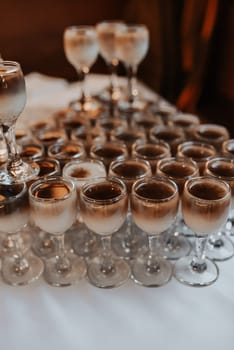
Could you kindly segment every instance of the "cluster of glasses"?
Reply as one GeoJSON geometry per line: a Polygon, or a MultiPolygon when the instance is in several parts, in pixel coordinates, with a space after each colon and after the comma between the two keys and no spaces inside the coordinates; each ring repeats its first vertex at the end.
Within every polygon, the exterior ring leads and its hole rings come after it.
{"type": "MultiPolygon", "coordinates": [[[[173,107],[159,100],[151,103],[139,110],[133,108],[113,114],[107,109],[91,118],[79,111],[76,104],[57,112],[43,121],[31,123],[26,130],[15,130],[15,123],[23,109],[26,98],[24,77],[20,66],[17,62],[0,61],[0,250],[2,279],[11,285],[22,285],[32,282],[42,274],[48,283],[55,286],[68,286],[87,276],[90,283],[101,288],[119,287],[131,277],[136,283],[146,286],[160,286],[170,281],[173,274],[178,281],[191,286],[204,286],[212,284],[219,274],[216,262],[231,258],[234,254],[234,248],[230,236],[234,234],[234,143],[225,127],[217,124],[202,124],[197,116],[179,112],[173,107]]],[[[67,32],[75,30],[72,26],[67,32]]]]}

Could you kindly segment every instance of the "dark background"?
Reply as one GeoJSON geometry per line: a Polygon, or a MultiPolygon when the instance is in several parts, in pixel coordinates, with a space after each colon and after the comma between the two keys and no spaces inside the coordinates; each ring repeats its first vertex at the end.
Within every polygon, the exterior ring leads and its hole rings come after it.
{"type": "MultiPolygon", "coordinates": [[[[150,28],[150,48],[147,56],[140,66],[139,71],[139,77],[152,88],[174,103],[184,111],[195,112],[210,121],[226,125],[234,136],[234,77],[233,73],[234,55],[233,39],[234,25],[234,0],[228,0],[91,0],[47,0],[35,1],[1,0],[0,39],[0,53],[6,59],[19,61],[25,74],[34,71],[65,78],[72,81],[77,79],[75,71],[66,60],[63,50],[63,32],[65,27],[74,24],[89,24],[94,25],[101,20],[121,19],[131,23],[144,23],[150,28]]],[[[98,73],[107,73],[107,68],[100,57],[90,71],[98,73]]],[[[119,73],[124,75],[124,68],[120,67],[119,73]]]]}

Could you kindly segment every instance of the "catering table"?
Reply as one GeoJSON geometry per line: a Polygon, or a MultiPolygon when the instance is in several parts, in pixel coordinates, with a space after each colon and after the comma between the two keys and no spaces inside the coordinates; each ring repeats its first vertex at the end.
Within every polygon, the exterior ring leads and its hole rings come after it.
{"type": "MultiPolygon", "coordinates": [[[[234,350],[234,259],[219,264],[220,276],[217,282],[210,287],[202,288],[194,288],[181,285],[174,278],[165,286],[158,288],[147,288],[136,285],[130,280],[122,287],[110,290],[103,290],[93,287],[85,280],[75,286],[64,288],[51,287],[44,282],[42,277],[31,285],[23,287],[11,287],[0,281],[0,350],[45,350],[49,349],[64,350],[94,350],[98,349],[107,350],[133,349],[184,350],[210,349],[215,350],[234,350]]],[[[65,107],[70,100],[78,96],[78,87],[76,83],[70,84],[61,79],[55,79],[34,73],[26,77],[28,96],[27,105],[18,123],[18,127],[24,127],[33,119],[47,118],[48,114],[56,109],[65,107]]],[[[94,75],[89,77],[88,85],[92,93],[106,84],[106,78],[94,75]]],[[[149,90],[142,87],[143,93],[152,94],[149,90]]]]}

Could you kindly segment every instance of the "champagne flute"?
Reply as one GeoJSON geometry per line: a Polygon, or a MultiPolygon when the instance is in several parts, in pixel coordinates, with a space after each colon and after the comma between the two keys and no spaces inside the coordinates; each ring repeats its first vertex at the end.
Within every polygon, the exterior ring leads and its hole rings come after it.
{"type": "Polygon", "coordinates": [[[100,109],[100,104],[92,98],[87,95],[85,89],[85,77],[89,72],[91,67],[97,59],[98,53],[98,44],[96,31],[94,26],[70,26],[65,29],[64,34],[64,48],[66,57],[70,64],[74,66],[82,83],[81,90],[81,96],[79,100],[73,101],[71,102],[70,106],[77,111],[81,111],[89,113],[94,112],[100,109]]]}
{"type": "Polygon", "coordinates": [[[148,50],[149,44],[149,31],[145,25],[138,24],[136,25],[127,25],[123,28],[119,28],[116,32],[116,50],[118,59],[122,61],[126,68],[128,76],[128,93],[127,100],[120,100],[118,106],[120,110],[127,112],[131,112],[144,109],[146,106],[146,101],[144,101],[139,98],[136,80],[137,69],[139,64],[144,58],[148,50]]]}
{"type": "Polygon", "coordinates": [[[126,25],[121,21],[104,21],[97,23],[96,28],[98,38],[99,46],[100,53],[107,65],[109,69],[110,73],[110,83],[109,87],[101,92],[98,96],[102,101],[106,102],[115,103],[120,98],[121,92],[119,87],[117,84],[117,69],[119,62],[116,52],[116,41],[115,39],[116,31],[120,29],[124,29],[126,25]]]}
{"type": "Polygon", "coordinates": [[[218,277],[219,272],[216,264],[205,256],[206,243],[209,235],[219,231],[225,223],[228,217],[231,199],[231,190],[229,185],[225,182],[219,179],[203,176],[205,177],[190,178],[185,184],[182,199],[182,204],[183,216],[186,223],[194,232],[196,237],[195,252],[192,256],[183,257],[176,262],[174,269],[174,275],[177,280],[182,283],[190,286],[194,286],[198,287],[207,286],[215,282],[218,277]]]}
{"type": "Polygon", "coordinates": [[[39,167],[33,163],[30,164],[23,161],[20,156],[15,137],[15,125],[20,113],[23,111],[26,101],[25,80],[19,63],[10,61],[1,61],[0,64],[0,126],[3,132],[7,147],[8,157],[6,168],[0,171],[0,181],[8,184],[26,182],[35,177],[39,171],[39,167]]]}

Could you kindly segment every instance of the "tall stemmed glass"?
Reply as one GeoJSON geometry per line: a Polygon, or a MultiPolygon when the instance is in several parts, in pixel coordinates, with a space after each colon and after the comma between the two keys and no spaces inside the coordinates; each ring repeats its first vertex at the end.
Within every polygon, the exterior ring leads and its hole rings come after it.
{"type": "Polygon", "coordinates": [[[7,235],[12,244],[11,249],[6,250],[3,256],[2,269],[2,274],[3,278],[8,284],[15,285],[25,285],[32,282],[40,276],[43,271],[43,265],[42,261],[28,250],[24,252],[22,251],[21,242],[21,233],[24,227],[28,224],[29,218],[29,209],[27,185],[24,183],[19,183],[15,184],[0,184],[0,224],[1,236],[3,233],[7,235]]]}
{"type": "Polygon", "coordinates": [[[110,83],[108,89],[103,90],[98,96],[101,100],[107,102],[114,103],[120,98],[121,92],[119,87],[117,84],[117,68],[119,64],[119,61],[116,54],[116,47],[115,34],[118,29],[124,29],[126,25],[120,21],[102,21],[97,24],[96,27],[98,37],[100,53],[107,65],[109,69],[110,73],[110,83]]]}
{"type": "Polygon", "coordinates": [[[176,217],[178,208],[179,198],[177,185],[172,181],[165,178],[156,177],[139,180],[133,184],[131,196],[131,207],[133,219],[139,228],[148,234],[149,238],[149,250],[146,254],[138,256],[133,262],[132,273],[134,281],[144,286],[153,287],[161,286],[169,281],[172,275],[172,267],[171,263],[163,258],[158,239],[160,233],[166,230],[172,224],[176,217]]]}
{"type": "Polygon", "coordinates": [[[26,99],[25,80],[19,63],[10,61],[0,61],[0,126],[3,132],[7,147],[8,157],[6,168],[0,171],[0,181],[8,184],[14,183],[28,181],[36,176],[39,171],[39,167],[33,163],[29,164],[24,162],[20,157],[19,151],[16,145],[15,134],[15,125],[17,120],[25,105],[26,99]]]}
{"type": "Polygon", "coordinates": [[[100,104],[95,100],[86,94],[85,87],[85,80],[86,76],[89,72],[91,67],[97,59],[98,53],[98,44],[96,31],[94,26],[71,26],[66,28],[64,32],[64,48],[67,59],[76,70],[78,74],[79,78],[82,83],[81,88],[81,95],[80,99],[71,102],[70,106],[77,111],[81,111],[89,113],[94,112],[100,109],[100,104]]]}
{"type": "Polygon", "coordinates": [[[181,258],[176,263],[174,269],[174,276],[178,281],[187,285],[199,287],[203,286],[207,286],[215,282],[218,277],[218,268],[214,262],[205,257],[205,251],[207,240],[209,235],[219,231],[225,223],[228,217],[231,199],[231,190],[229,185],[224,181],[214,178],[204,176],[190,179],[185,184],[182,199],[182,204],[183,216],[186,223],[194,232],[196,237],[195,252],[193,255],[181,258]]]}
{"type": "Polygon", "coordinates": [[[139,97],[137,85],[136,80],[137,69],[139,64],[144,58],[148,50],[149,44],[149,32],[146,26],[141,24],[137,25],[129,25],[119,29],[116,32],[116,50],[118,59],[122,61],[126,68],[128,76],[128,95],[126,101],[122,100],[118,102],[119,109],[127,112],[131,112],[144,109],[146,106],[146,101],[140,99],[139,97]]]}
{"type": "Polygon", "coordinates": [[[102,253],[90,262],[88,269],[88,277],[90,282],[94,285],[101,288],[110,288],[119,286],[125,282],[129,277],[130,273],[129,265],[122,259],[114,256],[111,251],[111,242],[110,244],[111,235],[118,230],[125,221],[128,207],[128,198],[125,184],[120,180],[116,178],[98,178],[95,180],[86,184],[81,188],[80,197],[80,202],[81,214],[85,223],[89,229],[101,236],[103,248],[102,253]]]}
{"type": "Polygon", "coordinates": [[[54,256],[48,259],[45,259],[45,267],[44,276],[47,282],[54,286],[68,286],[77,282],[82,278],[83,278],[86,272],[86,266],[84,261],[76,255],[69,251],[66,251],[64,243],[65,234],[75,221],[77,216],[77,194],[75,184],[68,179],[65,179],[61,177],[53,177],[40,179],[31,185],[29,191],[29,197],[33,223],[42,230],[47,232],[55,237],[57,242],[57,251],[54,256]]]}

